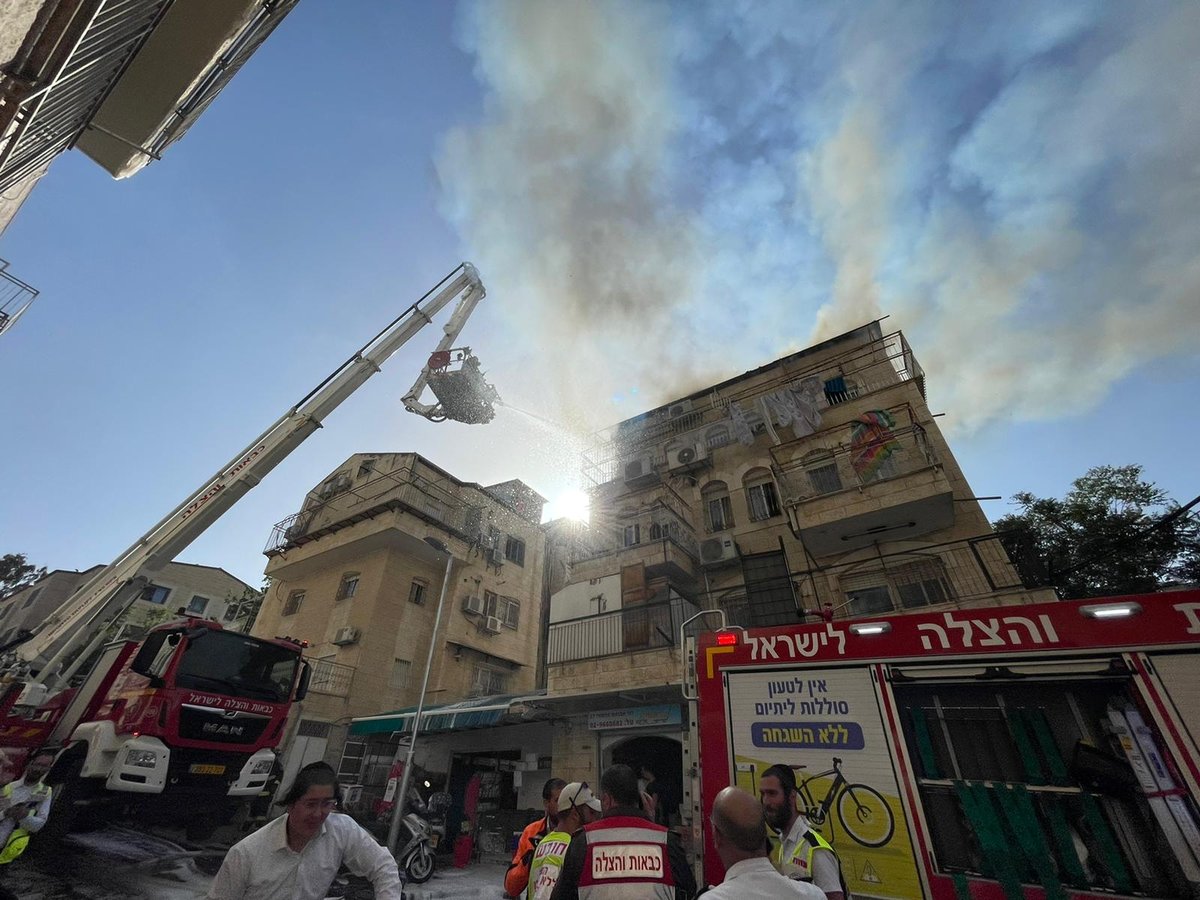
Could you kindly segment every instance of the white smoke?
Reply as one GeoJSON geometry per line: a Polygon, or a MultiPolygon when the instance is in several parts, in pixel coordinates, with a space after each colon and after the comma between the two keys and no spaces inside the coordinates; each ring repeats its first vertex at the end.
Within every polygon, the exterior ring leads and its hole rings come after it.
{"type": "Polygon", "coordinates": [[[591,426],[623,417],[884,314],[907,334],[928,374],[934,399],[963,427],[976,427],[998,417],[1048,417],[1093,406],[1120,380],[1153,359],[1192,349],[1200,312],[1200,112],[1200,4],[1100,8],[1087,3],[1008,5],[646,3],[490,0],[468,7],[463,34],[487,96],[483,122],[451,133],[439,162],[448,212],[496,299],[490,324],[504,339],[504,355],[490,366],[502,390],[544,410],[591,426]],[[618,393],[625,405],[596,404],[618,393]],[[557,406],[534,396],[550,389],[557,406]]]}

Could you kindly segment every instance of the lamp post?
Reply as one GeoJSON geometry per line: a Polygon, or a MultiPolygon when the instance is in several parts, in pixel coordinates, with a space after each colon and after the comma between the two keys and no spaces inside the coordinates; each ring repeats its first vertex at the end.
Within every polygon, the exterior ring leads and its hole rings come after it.
{"type": "Polygon", "coordinates": [[[423,677],[411,733],[403,775],[397,793],[393,799],[393,812],[387,839],[387,847],[390,853],[394,855],[398,841],[400,825],[412,773],[413,762],[425,699],[433,661],[439,627],[451,574],[454,558],[445,544],[433,537],[426,537],[425,541],[438,551],[446,554],[446,566],[438,603],[423,677]]]}

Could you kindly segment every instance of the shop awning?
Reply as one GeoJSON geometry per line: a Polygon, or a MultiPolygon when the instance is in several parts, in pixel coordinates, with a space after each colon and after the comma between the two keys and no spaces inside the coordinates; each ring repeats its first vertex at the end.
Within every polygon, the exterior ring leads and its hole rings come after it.
{"type": "MultiPolygon", "coordinates": [[[[513,707],[522,701],[540,699],[541,694],[510,694],[479,697],[444,705],[427,707],[421,714],[421,732],[440,732],[487,727],[512,718],[513,707]]],[[[364,735],[410,731],[416,714],[416,706],[372,716],[361,717],[351,720],[350,735],[364,735]]]]}

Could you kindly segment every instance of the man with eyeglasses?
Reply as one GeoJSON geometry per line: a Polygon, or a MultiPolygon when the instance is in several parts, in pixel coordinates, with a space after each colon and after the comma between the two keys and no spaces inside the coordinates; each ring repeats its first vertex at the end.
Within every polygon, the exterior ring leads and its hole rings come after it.
{"type": "Polygon", "coordinates": [[[352,873],[370,880],[377,900],[402,900],[401,885],[397,864],[389,852],[349,816],[334,812],[340,792],[333,769],[325,763],[314,763],[302,768],[282,802],[288,812],[231,847],[207,895],[208,900],[323,900],[343,863],[352,873]]]}
{"type": "Polygon", "coordinates": [[[767,830],[762,805],[753,795],[736,787],[727,787],[717,795],[710,819],[714,845],[725,871],[723,881],[704,895],[705,900],[741,900],[748,897],[757,900],[825,900],[825,892],[811,883],[790,880],[778,872],[769,857],[767,830]]]}
{"type": "Polygon", "coordinates": [[[667,828],[652,821],[643,809],[636,773],[629,766],[618,764],[605,769],[600,781],[602,816],[572,838],[551,900],[690,900],[695,894],[695,880],[682,848],[667,828]]]}
{"type": "Polygon", "coordinates": [[[601,812],[601,802],[593,795],[586,782],[572,782],[561,789],[557,805],[558,819],[556,830],[546,834],[539,843],[532,859],[526,896],[527,900],[549,900],[559,876],[567,850],[574,834],[593,821],[601,812]]]}

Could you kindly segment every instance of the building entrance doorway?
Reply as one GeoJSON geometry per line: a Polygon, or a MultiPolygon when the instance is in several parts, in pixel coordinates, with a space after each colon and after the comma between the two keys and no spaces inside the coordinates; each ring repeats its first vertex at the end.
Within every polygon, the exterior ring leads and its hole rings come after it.
{"type": "Polygon", "coordinates": [[[661,824],[672,826],[680,823],[679,808],[682,798],[683,779],[682,762],[682,745],[679,739],[658,735],[639,735],[619,739],[607,747],[603,753],[605,766],[617,764],[630,765],[648,784],[648,792],[654,795],[657,805],[655,818],[661,824]]]}

